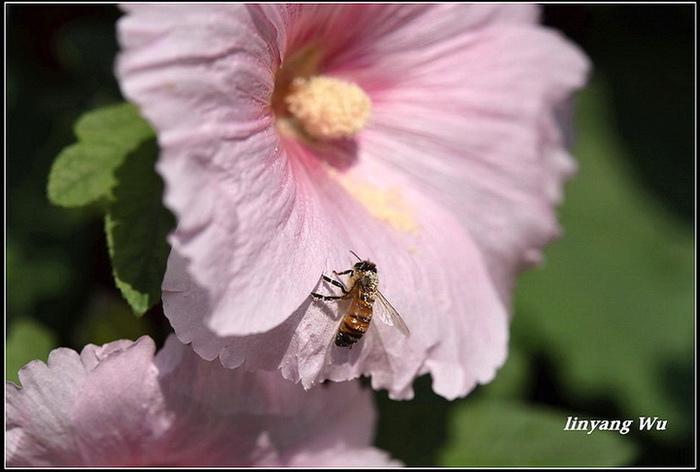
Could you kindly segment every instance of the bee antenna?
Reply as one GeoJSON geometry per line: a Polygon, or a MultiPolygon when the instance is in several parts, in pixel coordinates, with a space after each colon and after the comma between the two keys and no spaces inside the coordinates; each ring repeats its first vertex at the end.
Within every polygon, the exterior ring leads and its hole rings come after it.
{"type": "Polygon", "coordinates": [[[359,260],[357,261],[362,261],[362,260],[354,251],[350,250],[350,252],[359,260]]]}

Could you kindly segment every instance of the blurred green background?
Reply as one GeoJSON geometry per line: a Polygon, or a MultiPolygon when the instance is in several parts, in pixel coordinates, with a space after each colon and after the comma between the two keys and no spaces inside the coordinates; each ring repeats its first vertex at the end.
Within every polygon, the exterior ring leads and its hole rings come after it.
{"type": "MultiPolygon", "coordinates": [[[[566,188],[566,200],[559,212],[566,236],[548,248],[544,265],[523,275],[516,296],[509,360],[492,384],[480,387],[467,398],[450,403],[431,393],[429,378],[418,379],[416,400],[391,403],[382,391],[377,394],[380,410],[377,444],[410,465],[660,465],[673,466],[694,464],[695,412],[694,210],[695,124],[695,5],[615,5],[546,5],[543,22],[561,30],[587,52],[595,66],[589,87],[578,95],[574,150],[581,172],[566,188]],[[635,419],[631,433],[563,431],[568,416],[590,419],[635,419]],[[640,415],[668,420],[666,430],[639,431],[636,425],[640,415]]],[[[45,360],[52,347],[67,346],[79,350],[86,343],[98,344],[148,333],[160,341],[170,329],[158,306],[136,319],[113,284],[100,207],[69,210],[50,205],[45,194],[50,165],[62,148],[74,142],[73,122],[85,111],[122,100],[111,69],[117,48],[114,26],[120,12],[112,5],[12,5],[7,6],[6,183],[6,378],[17,382],[17,369],[34,358],[45,360]]]]}

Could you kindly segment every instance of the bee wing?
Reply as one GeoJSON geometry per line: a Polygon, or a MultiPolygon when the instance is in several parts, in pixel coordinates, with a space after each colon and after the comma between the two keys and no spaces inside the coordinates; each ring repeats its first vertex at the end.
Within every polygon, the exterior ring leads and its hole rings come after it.
{"type": "Polygon", "coordinates": [[[377,299],[379,302],[380,307],[376,311],[376,315],[385,323],[390,326],[394,326],[405,336],[410,336],[410,330],[398,312],[381,293],[382,292],[377,291],[377,299]]]}

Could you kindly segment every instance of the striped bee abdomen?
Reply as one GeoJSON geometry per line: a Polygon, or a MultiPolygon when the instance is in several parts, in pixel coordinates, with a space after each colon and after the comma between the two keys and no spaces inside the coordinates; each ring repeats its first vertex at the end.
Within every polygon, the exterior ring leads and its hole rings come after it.
{"type": "Polygon", "coordinates": [[[335,345],[342,347],[350,346],[360,340],[369,327],[371,318],[351,314],[344,317],[337,333],[335,341],[335,345]]]}

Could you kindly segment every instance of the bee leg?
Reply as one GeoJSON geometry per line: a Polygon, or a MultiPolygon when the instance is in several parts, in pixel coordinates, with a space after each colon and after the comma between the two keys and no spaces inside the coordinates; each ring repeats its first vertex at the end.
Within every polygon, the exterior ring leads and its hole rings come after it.
{"type": "Polygon", "coordinates": [[[320,294],[314,293],[312,291],[311,295],[315,298],[326,301],[330,301],[342,299],[345,297],[343,296],[328,296],[320,294]]]}
{"type": "MultiPolygon", "coordinates": [[[[338,287],[342,290],[343,294],[347,294],[348,292],[345,286],[342,282],[332,279],[324,275],[323,274],[323,279],[328,282],[338,287]]],[[[334,272],[334,274],[336,274],[337,275],[338,274],[334,272]]]]}

